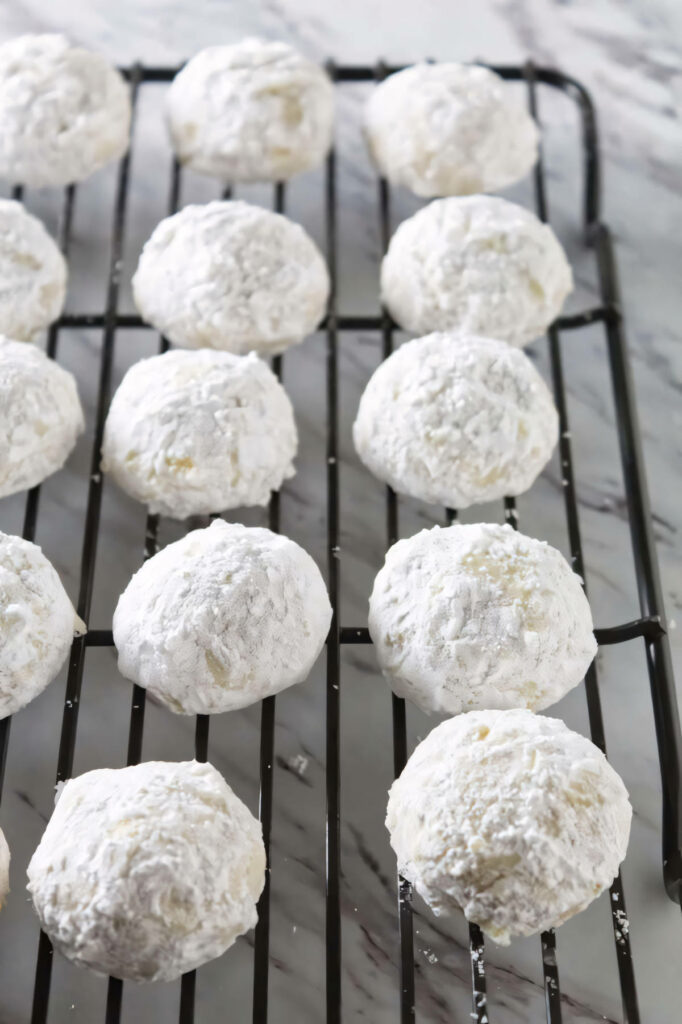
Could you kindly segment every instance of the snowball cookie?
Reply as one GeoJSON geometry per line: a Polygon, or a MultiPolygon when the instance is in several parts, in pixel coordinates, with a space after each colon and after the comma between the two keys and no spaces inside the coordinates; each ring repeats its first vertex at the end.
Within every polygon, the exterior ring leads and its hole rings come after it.
{"type": "Polygon", "coordinates": [[[399,225],[392,238],[381,268],[381,288],[383,303],[401,327],[419,333],[457,328],[467,332],[500,339],[521,347],[543,333],[557,316],[573,284],[572,272],[562,248],[550,227],[540,222],[530,211],[495,196],[476,196],[436,200],[399,225]]]}
{"type": "Polygon", "coordinates": [[[106,164],[122,156],[127,149],[131,113],[128,88],[120,74],[100,55],[70,44],[63,35],[22,35],[0,45],[0,177],[34,187],[65,185],[82,181],[106,164]]]}
{"type": "Polygon", "coordinates": [[[114,977],[139,981],[169,981],[219,956],[257,922],[256,903],[265,882],[265,856],[260,825],[211,764],[194,762],[148,762],[127,768],[94,770],[66,782],[57,799],[56,807],[28,867],[28,889],[42,926],[56,947],[74,963],[114,977]]]}
{"type": "Polygon", "coordinates": [[[579,577],[573,573],[563,556],[548,544],[515,531],[508,525],[487,524],[457,525],[442,529],[437,526],[395,544],[387,553],[385,563],[376,578],[369,605],[369,629],[383,674],[396,694],[408,698],[425,711],[453,714],[476,709],[525,707],[537,710],[550,706],[581,681],[596,652],[590,608],[579,577]]]}
{"type": "Polygon", "coordinates": [[[326,640],[332,613],[323,578],[313,559],[293,541],[268,530],[215,520],[207,529],[195,530],[149,559],[133,577],[118,602],[113,621],[114,642],[118,651],[120,673],[147,689],[170,710],[180,714],[217,713],[245,707],[306,679],[326,640]]]}
{"type": "Polygon", "coordinates": [[[0,910],[9,891],[9,876],[10,854],[9,848],[3,833],[0,828],[0,910]]]}
{"type": "Polygon", "coordinates": [[[162,221],[144,246],[132,283],[135,302],[142,317],[167,336],[174,344],[191,348],[215,348],[243,354],[253,350],[265,355],[280,353],[315,330],[325,312],[329,289],[329,276],[323,258],[304,229],[282,215],[239,201],[225,201],[190,206],[162,221]]]}
{"type": "Polygon", "coordinates": [[[632,811],[624,784],[598,748],[559,720],[535,715],[526,710],[475,711],[443,722],[418,745],[389,794],[386,823],[401,871],[438,916],[460,910],[495,941],[506,946],[512,936],[530,935],[559,925],[589,905],[612,882],[627,851],[632,811]]]}
{"type": "Polygon", "coordinates": [[[63,466],[84,428],[84,419],[74,377],[38,349],[0,335],[0,497],[30,488],[40,483],[63,466]]]}
{"type": "Polygon", "coordinates": [[[507,495],[517,495],[527,491],[549,459],[558,437],[558,418],[550,392],[533,365],[523,352],[497,340],[449,332],[434,334],[405,343],[375,370],[362,396],[353,429],[354,444],[362,461],[375,475],[398,491],[428,501],[460,509],[507,495]]]}
{"type": "Polygon", "coordinates": [[[37,545],[18,537],[0,533],[0,719],[4,719],[25,706],[42,692],[58,673],[67,657],[74,634],[84,634],[85,626],[77,616],[56,571],[37,545]]]}
{"type": "Polygon", "coordinates": [[[371,153],[380,172],[393,184],[406,186],[418,195],[428,197],[494,191],[506,187],[524,176],[537,160],[538,133],[534,122],[524,106],[516,102],[510,88],[498,75],[482,67],[448,63],[420,63],[391,75],[374,90],[366,108],[365,129],[371,153]]]}
{"type": "Polygon", "coordinates": [[[148,505],[150,511],[179,519],[243,506],[266,505],[272,492],[294,473],[293,463],[298,441],[292,406],[286,392],[268,366],[254,354],[241,357],[227,352],[201,351],[172,351],[139,361],[128,370],[112,400],[104,429],[102,466],[129,495],[148,505]]]}
{"type": "Polygon", "coordinates": [[[34,335],[57,319],[62,310],[65,298],[67,274],[66,264],[57,246],[40,221],[28,213],[20,203],[9,200],[0,200],[0,332],[18,340],[31,341],[34,335]]]}
{"type": "Polygon", "coordinates": [[[322,69],[286,44],[250,38],[234,45],[208,47],[190,60],[175,78],[167,94],[167,116],[173,145],[180,162],[199,172],[228,181],[281,181],[321,164],[330,147],[333,127],[333,86],[322,69]]]}

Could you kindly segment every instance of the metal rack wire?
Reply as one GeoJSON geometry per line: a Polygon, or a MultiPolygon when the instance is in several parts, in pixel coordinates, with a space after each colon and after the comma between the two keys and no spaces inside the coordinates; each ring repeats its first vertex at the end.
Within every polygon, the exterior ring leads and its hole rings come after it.
{"type": "MultiPolygon", "coordinates": [[[[654,544],[636,411],[621,314],[615,264],[609,228],[600,220],[600,169],[595,111],[589,94],[579,82],[557,71],[528,65],[493,67],[503,78],[525,82],[531,114],[538,119],[538,85],[562,90],[575,101],[580,116],[583,150],[585,243],[595,249],[601,304],[574,315],[561,317],[548,331],[550,366],[561,431],[560,446],[566,518],[573,567],[585,578],[561,351],[561,333],[597,323],[603,324],[612,383],[641,616],[635,621],[595,631],[601,646],[641,638],[645,648],[659,753],[663,795],[662,835],[664,883],[671,899],[682,902],[682,743],[654,544]]],[[[336,306],[337,237],[336,159],[333,150],[326,164],[326,254],[333,286],[327,314],[320,327],[326,334],[327,574],[333,613],[326,654],[326,1012],[327,1024],[341,1023],[340,792],[340,645],[371,643],[366,627],[342,626],[338,616],[340,591],[337,342],[339,331],[371,331],[381,336],[384,359],[392,352],[394,325],[386,314],[377,317],[338,314],[336,306]]],[[[101,440],[110,394],[115,337],[118,330],[145,327],[139,317],[117,313],[130,167],[128,155],[120,162],[114,204],[107,295],[103,312],[67,313],[49,331],[47,352],[56,358],[61,328],[102,328],[100,371],[77,605],[78,614],[88,623],[91,609],[103,487],[99,468],[101,440]]],[[[111,630],[94,628],[73,642],[68,668],[56,777],[61,782],[72,773],[85,656],[88,648],[112,646],[111,630]]],[[[415,975],[410,884],[399,877],[397,887],[400,980],[397,999],[401,1024],[415,1021],[415,975]]],[[[638,1024],[640,1019],[629,935],[619,926],[626,900],[620,874],[610,889],[615,945],[625,1024],[638,1024]]],[[[277,1017],[268,1013],[270,870],[268,866],[255,935],[252,1020],[258,1024],[277,1017]]],[[[259,812],[269,861],[273,792],[275,697],[264,700],[261,713],[259,812]]],[[[483,937],[477,926],[470,926],[472,1018],[480,1024],[489,1022],[483,937]]],[[[548,931],[540,940],[548,1024],[560,1024],[562,999],[554,933],[548,931]]],[[[52,960],[51,942],[42,932],[39,936],[31,1024],[44,1024],[48,1015],[52,960]]],[[[130,712],[127,763],[138,763],[142,751],[146,690],[134,685],[130,712]]],[[[593,663],[584,682],[592,740],[605,751],[605,738],[596,667],[593,663]]],[[[405,703],[392,697],[394,774],[401,772],[408,755],[405,703]]],[[[397,68],[329,64],[328,71],[335,84],[379,80],[397,68]]],[[[135,66],[125,70],[134,106],[143,83],[172,81],[177,68],[135,66]]],[[[178,1020],[183,1024],[194,1021],[196,976],[193,971],[182,978],[178,1020]]],[[[61,249],[68,254],[76,192],[71,186],[65,190],[59,235],[61,249]]],[[[385,181],[378,181],[378,200],[382,245],[386,248],[391,232],[390,191],[385,181]]],[[[105,1009],[105,1024],[116,1024],[121,1018],[123,982],[110,978],[105,1009]]],[[[543,162],[541,158],[534,173],[535,208],[543,221],[549,218],[543,162]]],[[[386,546],[397,541],[399,501],[389,488],[386,493],[386,546]]],[[[23,533],[28,540],[35,537],[40,491],[37,487],[27,495],[23,533]]],[[[202,761],[208,757],[209,717],[200,714],[196,719],[195,756],[202,761]]],[[[158,551],[159,516],[147,516],[144,550],[146,559],[158,551]]],[[[0,721],[0,799],[9,742],[11,720],[0,721]]],[[[172,167],[168,212],[176,211],[180,202],[181,171],[175,162],[172,167]]],[[[271,530],[279,529],[279,494],[274,494],[267,513],[271,530]]],[[[285,185],[274,186],[272,207],[283,213],[286,205],[285,185]]],[[[505,520],[518,527],[515,501],[505,500],[505,520]]],[[[284,359],[276,357],[273,369],[281,377],[284,359]]],[[[457,512],[446,509],[446,521],[453,521],[457,512]]]]}

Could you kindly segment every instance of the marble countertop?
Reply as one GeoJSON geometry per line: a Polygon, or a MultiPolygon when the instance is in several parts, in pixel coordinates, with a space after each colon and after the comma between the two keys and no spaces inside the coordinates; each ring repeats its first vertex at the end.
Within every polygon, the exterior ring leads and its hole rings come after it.
{"type": "MultiPolygon", "coordinates": [[[[112,0],[16,1],[0,7],[0,39],[28,31],[61,31],[120,62],[177,63],[207,44],[255,33],[292,42],[313,56],[346,62],[409,61],[422,56],[509,63],[531,58],[570,72],[590,87],[598,107],[604,160],[605,216],[614,229],[668,615],[682,620],[682,514],[680,510],[682,351],[679,327],[682,128],[682,8],[672,0],[484,0],[468,7],[436,1],[345,0],[343,7],[311,0],[197,0],[193,3],[112,0]]],[[[343,990],[344,1020],[388,1024],[399,1019],[394,862],[382,822],[392,769],[390,698],[367,647],[343,650],[341,688],[343,990]]],[[[324,1019],[324,665],[318,664],[309,681],[277,698],[270,991],[272,1024],[316,1024],[324,1019]]],[[[660,779],[643,649],[637,642],[600,652],[600,679],[609,754],[628,786],[635,810],[631,846],[623,869],[642,1021],[675,1024],[682,998],[680,910],[663,894],[660,857],[660,779]]],[[[596,326],[566,336],[563,347],[590,594],[597,626],[613,625],[638,614],[604,340],[596,326]]],[[[39,929],[23,890],[25,868],[51,810],[65,674],[13,721],[0,822],[12,846],[12,895],[0,918],[0,1023],[27,1021],[39,929]]],[[[361,390],[381,354],[376,335],[344,333],[340,341],[341,620],[344,625],[364,624],[367,596],[384,550],[383,491],[360,466],[351,446],[350,427],[361,390]]],[[[339,309],[364,314],[377,310],[378,223],[374,177],[357,129],[366,87],[351,85],[339,93],[339,309]]],[[[58,568],[73,598],[77,595],[102,331],[62,331],[58,358],[77,375],[89,426],[68,466],[43,487],[37,539],[58,568]]],[[[325,340],[318,334],[285,358],[284,379],[296,409],[302,441],[297,474],[282,492],[282,527],[325,565],[325,340]]],[[[607,894],[556,934],[565,1024],[623,1021],[607,894]]],[[[416,1008],[419,1024],[469,1020],[469,959],[463,922],[442,923],[415,901],[416,1008]]],[[[542,93],[552,220],[573,261],[578,286],[568,311],[595,301],[595,268],[579,237],[578,144],[574,109],[569,101],[542,93]]],[[[122,270],[121,311],[132,311],[129,281],[140,247],[167,207],[170,154],[159,114],[161,87],[151,86],[141,96],[122,270]]],[[[74,772],[125,763],[131,687],[118,677],[112,650],[92,648],[86,657],[74,772]]],[[[68,310],[95,311],[103,307],[115,174],[112,168],[78,189],[68,310]]],[[[108,628],[116,598],[141,560],[145,512],[108,483],[104,489],[91,628],[108,628]]],[[[490,1019],[495,1024],[526,1024],[545,1019],[539,939],[527,939],[504,950],[486,944],[490,1019]]],[[[197,974],[197,1021],[250,1020],[252,936],[197,974]]],[[[259,708],[212,719],[209,757],[254,811],[257,807],[259,708]]],[[[54,957],[51,1024],[103,1020],[107,983],[54,957]]],[[[568,550],[557,458],[531,492],[519,501],[520,528],[568,550]]],[[[175,759],[193,756],[193,723],[148,703],[143,757],[175,759]]],[[[169,985],[124,987],[123,1021],[175,1020],[180,986],[169,985]]],[[[322,177],[313,173],[291,186],[287,211],[323,241],[322,177]]],[[[151,331],[125,330],[115,337],[114,385],[133,361],[156,350],[157,340],[151,331]]],[[[587,730],[584,694],[581,687],[552,710],[576,729],[587,730]]],[[[440,517],[415,501],[401,503],[401,535],[408,535],[440,517]]],[[[29,191],[26,203],[56,231],[59,197],[29,191]]],[[[0,529],[20,532],[24,501],[13,497],[0,503],[0,529]]],[[[187,176],[182,201],[214,198],[217,185],[187,176]]],[[[410,745],[434,723],[409,710],[410,745]]],[[[394,223],[416,208],[412,198],[395,195],[394,223]]],[[[465,519],[502,517],[498,506],[469,511],[465,519]]],[[[270,203],[269,189],[241,189],[242,197],[270,203]]],[[[544,342],[531,348],[541,372],[548,372],[544,342]]],[[[530,204],[530,185],[525,182],[508,194],[530,204]]],[[[162,542],[178,536],[183,527],[163,523],[162,542]]],[[[680,680],[680,631],[671,632],[680,680]]],[[[263,522],[262,513],[248,512],[243,521],[263,522]]]]}

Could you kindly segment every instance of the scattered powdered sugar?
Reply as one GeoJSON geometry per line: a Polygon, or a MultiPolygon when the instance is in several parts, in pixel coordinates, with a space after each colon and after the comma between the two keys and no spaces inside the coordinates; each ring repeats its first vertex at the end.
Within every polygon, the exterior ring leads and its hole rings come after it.
{"type": "Polygon", "coordinates": [[[496,191],[523,177],[536,161],[538,132],[534,122],[523,105],[516,102],[508,86],[499,76],[482,67],[449,63],[420,63],[391,75],[374,90],[366,108],[365,129],[372,156],[380,171],[392,184],[405,185],[419,196],[430,197],[496,191]]]}
{"type": "Polygon", "coordinates": [[[403,344],[377,368],[364,391],[353,428],[354,444],[362,461],[379,478],[398,491],[426,501],[462,509],[470,505],[524,492],[530,487],[550,457],[558,437],[558,417],[549,390],[526,354],[503,342],[454,332],[435,333],[403,344]]]}
{"type": "Polygon", "coordinates": [[[500,944],[507,944],[513,935],[529,935],[559,925],[583,909],[611,883],[626,852],[632,812],[625,787],[600,750],[584,737],[569,730],[563,722],[521,710],[471,712],[443,722],[417,747],[389,794],[386,823],[401,871],[437,915],[461,911],[500,944]]]}
{"type": "Polygon", "coordinates": [[[454,329],[499,339],[521,347],[541,335],[558,314],[574,282],[570,266],[554,232],[527,209],[497,197],[480,195],[436,200],[400,224],[392,238],[381,268],[382,300],[400,327],[418,333],[454,329]]]}

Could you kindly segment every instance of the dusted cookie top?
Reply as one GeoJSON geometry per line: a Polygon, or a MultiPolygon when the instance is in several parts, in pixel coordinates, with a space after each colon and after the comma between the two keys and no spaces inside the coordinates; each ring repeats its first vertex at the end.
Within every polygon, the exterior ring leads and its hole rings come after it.
{"type": "Polygon", "coordinates": [[[353,428],[354,443],[361,460],[378,477],[398,491],[427,501],[459,509],[504,496],[516,496],[527,490],[548,461],[558,438],[558,418],[550,392],[525,353],[499,341],[453,332],[433,334],[405,343],[377,368],[364,391],[353,428]]]}
{"type": "Polygon", "coordinates": [[[0,533],[0,720],[15,713],[41,693],[59,672],[69,652],[74,633],[84,633],[85,627],[77,616],[56,571],[38,546],[19,537],[0,533]]]}
{"type": "Polygon", "coordinates": [[[244,707],[306,679],[325,642],[331,618],[331,608],[322,576],[313,559],[294,541],[261,528],[250,528],[216,519],[207,529],[195,530],[146,561],[121,595],[114,615],[113,630],[121,674],[146,688],[172,711],[185,714],[222,712],[244,707]]]}
{"type": "Polygon", "coordinates": [[[30,488],[40,483],[63,466],[84,427],[84,419],[74,377],[37,348],[0,336],[0,497],[30,488]]]}
{"type": "Polygon", "coordinates": [[[395,693],[413,701],[425,711],[452,715],[475,709],[526,707],[537,710],[550,706],[581,681],[596,652],[590,608],[579,579],[561,554],[547,543],[516,532],[508,525],[485,524],[457,525],[446,528],[433,527],[392,546],[375,581],[369,604],[369,629],[383,673],[395,693]]]}
{"type": "Polygon", "coordinates": [[[101,465],[129,495],[148,505],[150,511],[181,519],[194,514],[208,514],[242,506],[265,505],[284,480],[294,475],[293,461],[297,448],[297,433],[291,404],[285,391],[267,365],[254,354],[242,357],[225,352],[203,351],[171,351],[135,363],[125,375],[112,400],[104,430],[101,465]]]}
{"type": "Polygon", "coordinates": [[[56,948],[75,964],[122,979],[141,981],[169,981],[219,956],[257,922],[256,903],[264,884],[265,858],[260,825],[211,764],[148,762],[131,767],[90,771],[64,784],[49,822],[28,867],[28,889],[41,924],[56,948]]]}
{"type": "Polygon", "coordinates": [[[9,200],[0,200],[0,333],[18,340],[31,341],[34,335],[57,319],[62,310],[65,298],[67,274],[66,264],[57,246],[38,219],[30,215],[20,203],[9,200]]]}
{"type": "Polygon", "coordinates": [[[392,238],[381,268],[382,299],[392,316],[404,328],[421,334],[439,330],[458,329],[522,346],[544,333],[549,324],[557,317],[573,284],[572,272],[562,248],[550,227],[540,222],[530,211],[495,196],[476,196],[436,200],[399,225],[392,238]]]}
{"type": "Polygon", "coordinates": [[[9,876],[10,854],[9,848],[3,833],[0,828],[0,910],[9,891],[9,876]]]}
{"type": "Polygon", "coordinates": [[[623,782],[597,747],[560,721],[521,710],[472,712],[443,722],[420,743],[390,791],[386,822],[401,873],[410,880],[437,916],[460,910],[497,942],[506,946],[512,936],[533,934],[557,926],[588,906],[614,880],[627,849],[632,811],[623,782]]]}
{"type": "Polygon", "coordinates": [[[333,86],[321,68],[284,43],[250,38],[234,45],[208,47],[190,60],[175,78],[167,94],[167,116],[173,144],[180,162],[199,172],[231,182],[248,181],[281,181],[321,164],[330,147],[333,127],[333,86]]]}
{"type": "Polygon", "coordinates": [[[144,247],[133,282],[134,299],[142,317],[178,345],[191,348],[215,348],[243,354],[253,350],[263,354],[276,354],[299,342],[316,328],[324,313],[329,291],[329,276],[322,256],[303,228],[283,216],[240,201],[225,201],[187,207],[159,224],[144,247]]]}
{"type": "Polygon", "coordinates": [[[509,86],[496,74],[484,68],[453,63],[420,63],[391,75],[374,90],[366,109],[366,133],[372,156],[380,171],[392,184],[404,185],[420,196],[429,197],[496,191],[513,183],[525,175],[536,161],[538,134],[535,123],[522,104],[517,103],[509,86]]]}
{"type": "Polygon", "coordinates": [[[23,35],[0,45],[0,178],[34,187],[65,185],[82,181],[106,164],[122,156],[127,149],[130,120],[129,91],[121,75],[100,55],[70,44],[63,35],[23,35]]]}

